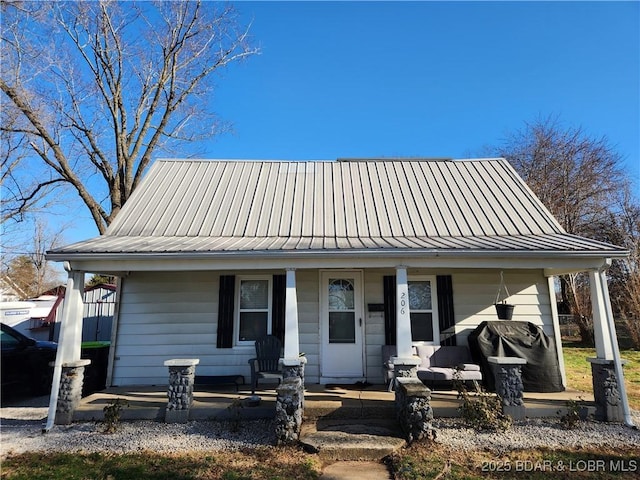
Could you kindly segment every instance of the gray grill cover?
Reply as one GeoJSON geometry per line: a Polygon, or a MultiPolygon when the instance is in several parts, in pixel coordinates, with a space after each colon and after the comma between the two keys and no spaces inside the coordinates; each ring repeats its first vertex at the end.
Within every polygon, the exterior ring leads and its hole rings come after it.
{"type": "Polygon", "coordinates": [[[554,339],[546,335],[541,328],[529,322],[509,321],[484,321],[469,335],[468,340],[470,351],[475,362],[481,365],[485,388],[490,391],[495,391],[494,376],[487,359],[491,356],[513,356],[525,359],[528,363],[522,367],[522,378],[525,392],[558,392],[564,390],[554,339]]]}

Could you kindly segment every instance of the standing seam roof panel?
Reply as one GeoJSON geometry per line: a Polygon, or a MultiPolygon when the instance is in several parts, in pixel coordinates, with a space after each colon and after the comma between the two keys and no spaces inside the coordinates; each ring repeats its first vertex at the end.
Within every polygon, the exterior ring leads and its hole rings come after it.
{"type": "Polygon", "coordinates": [[[477,221],[481,229],[485,235],[497,235],[508,233],[502,221],[502,216],[496,213],[494,207],[487,199],[492,194],[486,184],[476,180],[476,176],[471,174],[470,170],[474,169],[473,162],[469,162],[459,168],[461,183],[466,186],[472,196],[473,204],[472,210],[477,221]],[[497,221],[492,222],[489,218],[489,212],[497,221]]]}
{"type": "Polygon", "coordinates": [[[461,236],[467,236],[473,234],[472,230],[467,221],[463,207],[459,204],[462,200],[460,194],[456,187],[456,183],[452,180],[448,166],[448,162],[435,162],[430,166],[433,172],[437,172],[437,178],[441,180],[438,184],[444,197],[444,201],[455,221],[461,236]]]}
{"type": "Polygon", "coordinates": [[[202,235],[209,236],[217,236],[218,232],[215,229],[218,214],[224,215],[228,212],[222,208],[225,197],[229,196],[228,192],[232,183],[231,181],[233,165],[223,165],[218,175],[214,179],[214,190],[210,205],[206,215],[204,217],[200,231],[202,235]]]}
{"type": "Polygon", "coordinates": [[[259,203],[260,199],[256,196],[262,161],[247,165],[242,175],[244,182],[238,190],[245,193],[236,196],[236,201],[232,206],[232,208],[228,215],[226,224],[223,230],[223,236],[243,236],[249,226],[249,218],[254,205],[259,203]]]}
{"type": "MultiPolygon", "coordinates": [[[[516,209],[513,200],[506,195],[510,192],[505,192],[503,188],[497,183],[497,179],[502,178],[505,173],[496,165],[492,162],[481,165],[485,172],[483,177],[488,189],[493,192],[495,200],[495,204],[504,211],[504,218],[508,220],[513,226],[513,230],[509,230],[509,234],[522,234],[533,233],[520,214],[516,209]]],[[[499,211],[494,206],[494,212],[501,215],[499,211]]]]}
{"type": "Polygon", "coordinates": [[[325,237],[332,237],[336,235],[335,227],[336,223],[335,218],[335,214],[333,180],[333,170],[329,164],[324,163],[322,164],[323,178],[323,202],[325,206],[324,215],[324,225],[323,229],[325,233],[325,237]]]}
{"type": "Polygon", "coordinates": [[[223,167],[218,163],[216,164],[206,165],[206,169],[201,186],[202,190],[199,203],[191,216],[187,215],[185,216],[185,220],[189,223],[185,230],[187,235],[196,236],[202,233],[202,225],[207,215],[215,192],[214,183],[215,174],[223,167]]]}
{"type": "Polygon", "coordinates": [[[280,164],[265,162],[267,173],[262,181],[266,184],[264,197],[261,208],[259,217],[257,219],[258,224],[256,231],[256,236],[271,236],[277,234],[277,229],[276,224],[279,217],[279,196],[283,194],[282,190],[279,186],[279,174],[280,164]]]}
{"type": "Polygon", "coordinates": [[[385,181],[388,177],[388,168],[385,161],[377,165],[379,171],[385,172],[384,175],[377,175],[381,186],[381,198],[384,204],[388,219],[389,233],[385,233],[385,236],[392,236],[403,235],[402,225],[400,219],[400,214],[398,211],[398,205],[393,194],[390,181],[385,181]]]}
{"type": "Polygon", "coordinates": [[[425,168],[421,162],[412,162],[412,166],[418,187],[418,191],[423,201],[423,205],[428,206],[427,210],[433,230],[433,235],[450,235],[451,231],[444,219],[441,206],[436,199],[436,189],[438,194],[440,193],[438,189],[433,186],[430,180],[430,175],[425,175],[425,168]]]}
{"type": "Polygon", "coordinates": [[[342,190],[346,225],[346,237],[351,238],[357,238],[358,234],[358,222],[354,199],[354,192],[352,180],[352,174],[351,165],[346,162],[340,162],[339,164],[343,180],[343,186],[342,190]]]}
{"type": "Polygon", "coordinates": [[[469,169],[474,171],[470,174],[470,178],[475,184],[478,189],[484,193],[483,199],[486,203],[485,217],[490,224],[493,223],[486,212],[490,212],[498,221],[500,228],[494,227],[494,231],[499,234],[521,233],[520,231],[512,220],[510,215],[508,215],[502,202],[499,201],[496,193],[496,186],[487,180],[487,168],[483,162],[469,162],[469,169]]]}
{"type": "Polygon", "coordinates": [[[180,166],[178,174],[171,179],[171,183],[158,203],[158,207],[154,213],[155,220],[146,222],[153,226],[151,235],[156,236],[162,236],[169,235],[168,231],[177,229],[178,212],[187,210],[193,198],[186,193],[193,189],[193,185],[196,178],[191,172],[198,169],[198,164],[185,164],[180,166]],[[175,205],[174,209],[176,213],[173,215],[164,215],[162,211],[169,205],[175,205]]]}
{"type": "Polygon", "coordinates": [[[351,189],[351,197],[353,200],[354,217],[356,226],[356,233],[358,238],[371,236],[368,227],[367,214],[364,202],[364,194],[363,189],[367,182],[363,183],[361,173],[359,166],[359,162],[355,162],[350,169],[351,189]]]}
{"type": "MultiPolygon", "coordinates": [[[[401,163],[396,161],[396,174],[401,185],[401,189],[403,193],[403,199],[407,210],[408,218],[411,224],[411,228],[416,236],[426,236],[426,231],[419,210],[418,203],[422,198],[418,195],[409,195],[409,192],[413,192],[411,179],[415,180],[410,165],[411,162],[401,163]]],[[[425,207],[424,209],[428,214],[429,208],[425,207]]]]}
{"type": "Polygon", "coordinates": [[[301,215],[302,227],[302,236],[306,237],[310,237],[314,235],[315,222],[318,215],[318,206],[315,202],[316,183],[317,177],[315,170],[315,164],[311,162],[307,162],[305,165],[306,170],[304,178],[304,206],[303,211],[309,211],[313,213],[310,215],[301,215]]]}
{"type": "Polygon", "coordinates": [[[410,208],[411,201],[408,197],[408,186],[406,182],[406,177],[403,173],[403,165],[399,162],[391,162],[391,169],[390,182],[398,208],[401,225],[404,233],[406,237],[413,237],[416,235],[416,231],[410,208]]]}
{"type": "Polygon", "coordinates": [[[344,203],[344,198],[343,187],[344,183],[340,164],[336,168],[331,168],[333,175],[332,179],[333,181],[333,203],[334,213],[333,217],[335,222],[335,237],[347,237],[346,213],[344,203]]]}
{"type": "Polygon", "coordinates": [[[478,193],[473,191],[464,182],[462,178],[458,167],[451,165],[451,162],[443,162],[442,168],[447,170],[448,178],[447,184],[451,190],[451,196],[455,198],[457,204],[460,209],[461,215],[469,229],[468,235],[482,235],[487,233],[482,227],[478,219],[479,211],[477,207],[475,196],[478,193]]]}

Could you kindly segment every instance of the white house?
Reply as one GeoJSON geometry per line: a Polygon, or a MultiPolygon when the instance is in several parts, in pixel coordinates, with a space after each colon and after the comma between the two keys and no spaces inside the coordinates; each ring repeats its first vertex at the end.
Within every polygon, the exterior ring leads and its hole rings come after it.
{"type": "Polygon", "coordinates": [[[256,161],[160,160],[155,164],[104,235],[48,252],[49,260],[65,261],[69,274],[65,312],[67,331],[62,333],[59,363],[79,359],[79,343],[76,324],[82,316],[81,299],[84,272],[99,272],[120,278],[120,296],[113,327],[109,381],[113,386],[167,383],[165,360],[173,358],[199,358],[199,375],[249,374],[248,359],[254,355],[253,340],[262,333],[272,333],[284,339],[286,361],[296,362],[300,353],[306,354],[306,383],[382,381],[381,345],[397,343],[400,357],[414,342],[465,344],[467,335],[482,321],[496,319],[493,303],[502,273],[516,308],[513,320],[537,323],[561,347],[553,284],[556,275],[580,271],[590,271],[598,358],[613,359],[617,351],[605,274],[611,259],[628,255],[623,248],[567,234],[505,160],[343,159],[336,161],[256,161]],[[408,290],[413,300],[406,315],[393,315],[408,290]]]}

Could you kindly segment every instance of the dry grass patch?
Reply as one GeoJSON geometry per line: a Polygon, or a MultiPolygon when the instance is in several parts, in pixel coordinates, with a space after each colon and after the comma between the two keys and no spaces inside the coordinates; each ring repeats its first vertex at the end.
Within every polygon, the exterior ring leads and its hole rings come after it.
{"type": "Polygon", "coordinates": [[[28,453],[9,457],[2,462],[2,480],[123,480],[127,479],[144,480],[278,480],[318,479],[322,468],[315,458],[296,448],[265,447],[236,452],[209,452],[172,455],[163,455],[152,452],[119,455],[99,453],[92,454],[68,453],[43,454],[39,453],[28,453]]]}
{"type": "Polygon", "coordinates": [[[584,480],[609,479],[640,479],[640,449],[594,450],[559,450],[543,449],[519,450],[501,454],[484,451],[476,451],[466,452],[431,443],[423,443],[413,445],[389,460],[390,465],[396,480],[459,479],[524,479],[561,478],[584,480]]]}

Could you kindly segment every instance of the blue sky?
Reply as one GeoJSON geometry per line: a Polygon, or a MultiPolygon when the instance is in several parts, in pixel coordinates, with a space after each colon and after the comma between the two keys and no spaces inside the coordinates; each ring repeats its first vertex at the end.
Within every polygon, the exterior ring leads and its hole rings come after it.
{"type": "MultiPolygon", "coordinates": [[[[406,156],[466,158],[483,154],[485,145],[498,145],[507,134],[540,117],[558,116],[565,126],[581,127],[589,134],[608,137],[625,159],[640,194],[640,2],[240,2],[235,4],[245,20],[253,22],[251,32],[262,53],[226,71],[210,107],[233,126],[234,132],[193,147],[206,158],[277,159],[334,159],[340,157],[381,157],[406,156]]],[[[87,214],[81,211],[79,228],[68,231],[67,241],[76,241],[98,234],[87,214]]]]}

